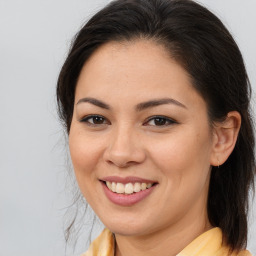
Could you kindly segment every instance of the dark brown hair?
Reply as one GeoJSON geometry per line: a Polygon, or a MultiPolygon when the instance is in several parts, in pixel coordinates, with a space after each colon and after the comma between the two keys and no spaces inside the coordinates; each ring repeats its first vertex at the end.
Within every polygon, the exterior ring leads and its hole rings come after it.
{"type": "Polygon", "coordinates": [[[115,0],[92,17],[76,36],[69,53],[60,73],[57,86],[57,98],[60,117],[69,133],[73,112],[75,89],[80,72],[84,64],[97,48],[110,41],[133,41],[141,38],[151,40],[164,46],[172,57],[182,65],[191,77],[194,87],[207,103],[209,119],[212,123],[225,119],[229,111],[238,111],[242,118],[242,123],[235,148],[226,162],[218,168],[212,167],[208,201],[208,214],[211,225],[221,227],[226,241],[233,250],[240,250],[246,246],[247,238],[248,195],[253,183],[255,171],[255,163],[254,146],[255,141],[249,103],[251,93],[251,89],[242,57],[237,45],[231,35],[219,19],[207,9],[195,2],[188,0],[115,0]]]}

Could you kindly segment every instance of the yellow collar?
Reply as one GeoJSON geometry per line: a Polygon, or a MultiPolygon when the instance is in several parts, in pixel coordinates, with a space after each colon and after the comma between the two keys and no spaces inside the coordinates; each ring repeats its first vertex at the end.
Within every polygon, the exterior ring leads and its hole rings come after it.
{"type": "MultiPolygon", "coordinates": [[[[238,253],[233,253],[230,255],[229,252],[228,247],[222,244],[222,232],[220,228],[214,228],[202,234],[193,241],[176,256],[252,256],[247,250],[238,253]]],[[[89,248],[87,252],[80,256],[114,256],[114,252],[115,242],[113,234],[107,229],[104,229],[100,235],[93,241],[89,248]]]]}

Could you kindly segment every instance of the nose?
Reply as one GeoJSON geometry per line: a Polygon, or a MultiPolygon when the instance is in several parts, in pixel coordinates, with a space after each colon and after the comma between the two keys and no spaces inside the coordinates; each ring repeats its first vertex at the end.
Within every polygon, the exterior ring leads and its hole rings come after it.
{"type": "Polygon", "coordinates": [[[142,138],[135,133],[137,132],[130,129],[121,128],[112,132],[108,141],[109,143],[104,153],[103,157],[105,161],[118,167],[123,168],[142,163],[146,159],[146,154],[143,148],[143,143],[142,138]]]}

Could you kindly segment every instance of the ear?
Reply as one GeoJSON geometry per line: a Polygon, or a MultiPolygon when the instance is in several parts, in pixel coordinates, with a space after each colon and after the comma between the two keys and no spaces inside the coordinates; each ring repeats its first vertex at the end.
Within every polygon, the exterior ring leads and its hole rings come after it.
{"type": "Polygon", "coordinates": [[[213,134],[213,142],[212,149],[211,160],[210,164],[213,166],[218,166],[223,164],[228,158],[232,152],[235,146],[240,128],[241,126],[241,116],[238,111],[233,111],[228,113],[226,119],[223,121],[214,123],[213,134]]]}

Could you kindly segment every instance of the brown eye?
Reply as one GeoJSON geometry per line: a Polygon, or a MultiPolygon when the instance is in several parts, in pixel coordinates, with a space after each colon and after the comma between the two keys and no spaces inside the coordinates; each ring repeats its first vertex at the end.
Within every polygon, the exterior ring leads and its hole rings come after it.
{"type": "Polygon", "coordinates": [[[171,125],[177,123],[177,122],[169,118],[161,116],[154,116],[156,117],[151,117],[145,124],[145,125],[154,126],[166,126],[171,125]]]}
{"type": "Polygon", "coordinates": [[[91,118],[94,125],[95,124],[103,124],[104,122],[104,118],[97,116],[91,118]]]}
{"type": "Polygon", "coordinates": [[[167,123],[167,119],[163,118],[156,118],[153,120],[155,125],[159,126],[164,125],[167,123]]]}
{"type": "Polygon", "coordinates": [[[89,116],[88,116],[82,119],[81,122],[84,122],[90,125],[99,125],[106,124],[110,123],[102,116],[96,115],[91,115],[89,116]]]}

